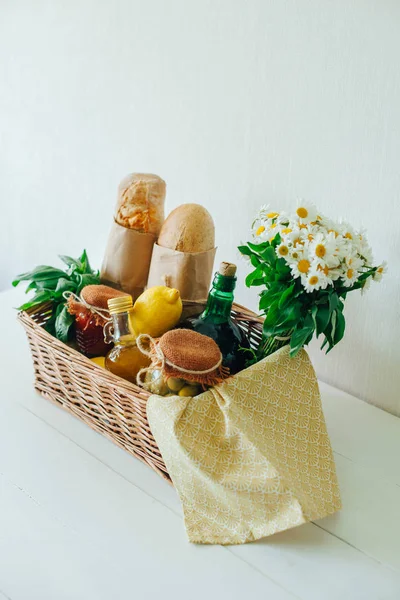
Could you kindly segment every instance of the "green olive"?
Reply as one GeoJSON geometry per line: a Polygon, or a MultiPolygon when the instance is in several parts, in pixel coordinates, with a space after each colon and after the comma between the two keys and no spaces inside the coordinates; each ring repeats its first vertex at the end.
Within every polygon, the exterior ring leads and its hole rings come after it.
{"type": "Polygon", "coordinates": [[[169,377],[167,380],[167,385],[169,389],[173,392],[179,392],[181,389],[185,384],[185,382],[181,379],[173,377],[169,377]]]}
{"type": "Polygon", "coordinates": [[[199,386],[193,385],[185,385],[185,386],[181,388],[179,392],[179,396],[186,397],[193,397],[199,394],[200,390],[199,386]]]}

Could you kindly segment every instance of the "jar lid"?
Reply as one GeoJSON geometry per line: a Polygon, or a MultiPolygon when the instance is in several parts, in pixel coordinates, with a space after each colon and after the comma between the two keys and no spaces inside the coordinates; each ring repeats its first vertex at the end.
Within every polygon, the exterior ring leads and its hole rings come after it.
{"type": "Polygon", "coordinates": [[[108,309],[108,301],[112,298],[120,297],[125,296],[125,297],[130,296],[124,292],[102,284],[99,285],[93,284],[84,287],[81,291],[80,296],[85,302],[87,304],[97,308],[104,309],[108,309]]]}
{"type": "Polygon", "coordinates": [[[186,372],[200,375],[206,372],[214,369],[218,369],[221,363],[222,356],[219,348],[215,341],[209,337],[188,329],[175,329],[164,334],[159,341],[159,345],[168,365],[180,370],[183,374],[186,372]]]}
{"type": "Polygon", "coordinates": [[[114,298],[108,299],[108,308],[111,315],[125,313],[133,308],[133,300],[131,295],[125,295],[127,296],[122,296],[114,298]]]}

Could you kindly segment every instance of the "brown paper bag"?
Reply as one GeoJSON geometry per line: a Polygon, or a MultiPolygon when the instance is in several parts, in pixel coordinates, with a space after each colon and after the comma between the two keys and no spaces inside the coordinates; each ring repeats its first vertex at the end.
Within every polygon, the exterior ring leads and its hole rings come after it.
{"type": "Polygon", "coordinates": [[[134,300],[142,293],[146,285],[147,281],[155,236],[148,233],[141,233],[135,230],[124,227],[114,221],[111,229],[100,274],[102,283],[119,288],[132,295],[134,300]]]}
{"type": "Polygon", "coordinates": [[[216,248],[204,252],[196,253],[186,253],[162,247],[155,243],[154,245],[147,287],[159,285],[164,285],[175,288],[179,290],[183,301],[203,301],[207,298],[210,286],[215,256],[216,252],[216,248]]]}

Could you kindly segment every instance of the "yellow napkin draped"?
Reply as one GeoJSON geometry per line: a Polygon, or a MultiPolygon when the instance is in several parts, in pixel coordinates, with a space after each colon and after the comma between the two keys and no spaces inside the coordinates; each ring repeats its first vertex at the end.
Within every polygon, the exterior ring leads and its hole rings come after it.
{"type": "Polygon", "coordinates": [[[194,398],[151,396],[148,401],[147,414],[151,429],[182,503],[187,534],[191,543],[236,544],[252,541],[328,515],[340,509],[341,503],[332,451],[323,415],[317,380],[307,353],[303,350],[294,358],[289,357],[288,347],[284,347],[265,359],[194,398]]]}

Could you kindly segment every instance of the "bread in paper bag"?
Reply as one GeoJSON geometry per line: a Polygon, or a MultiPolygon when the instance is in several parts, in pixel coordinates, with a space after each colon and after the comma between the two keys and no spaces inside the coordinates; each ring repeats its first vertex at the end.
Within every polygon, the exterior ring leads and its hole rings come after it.
{"type": "Polygon", "coordinates": [[[126,176],[119,185],[117,202],[114,220],[109,237],[101,270],[101,278],[102,282],[119,288],[132,295],[135,300],[146,286],[152,253],[153,245],[160,231],[164,218],[164,204],[166,189],[166,183],[157,175],[136,173],[126,176]]]}
{"type": "Polygon", "coordinates": [[[184,204],[172,211],[165,221],[161,229],[158,242],[154,245],[148,281],[148,286],[165,285],[178,289],[184,301],[201,302],[206,300],[210,286],[216,249],[215,244],[215,230],[213,221],[211,216],[205,208],[197,204],[184,204]]]}

